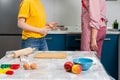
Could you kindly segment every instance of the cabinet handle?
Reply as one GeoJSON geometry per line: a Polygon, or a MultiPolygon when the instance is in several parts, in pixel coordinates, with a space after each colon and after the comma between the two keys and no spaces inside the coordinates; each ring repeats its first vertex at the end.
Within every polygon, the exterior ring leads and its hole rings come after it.
{"type": "MultiPolygon", "coordinates": [[[[103,40],[112,40],[110,38],[106,38],[103,40]]],[[[80,41],[82,39],[75,39],[76,41],[80,41]]]]}
{"type": "Polygon", "coordinates": [[[103,40],[112,40],[110,38],[106,38],[103,40]]]}
{"type": "Polygon", "coordinates": [[[44,38],[47,40],[52,40],[52,38],[44,38]]]}
{"type": "Polygon", "coordinates": [[[81,39],[76,38],[75,41],[80,41],[81,39]]]}

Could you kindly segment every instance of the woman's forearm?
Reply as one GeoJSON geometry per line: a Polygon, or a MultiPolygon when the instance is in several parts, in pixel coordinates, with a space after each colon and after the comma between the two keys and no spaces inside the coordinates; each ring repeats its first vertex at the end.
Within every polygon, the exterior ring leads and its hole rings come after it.
{"type": "Polygon", "coordinates": [[[98,29],[94,28],[92,28],[91,33],[91,39],[96,39],[98,31],[98,29]]]}

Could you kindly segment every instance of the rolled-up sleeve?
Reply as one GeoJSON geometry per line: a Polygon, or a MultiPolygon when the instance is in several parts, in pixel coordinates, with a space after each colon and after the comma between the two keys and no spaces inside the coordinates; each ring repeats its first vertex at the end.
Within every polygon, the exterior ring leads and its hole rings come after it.
{"type": "Polygon", "coordinates": [[[99,24],[100,20],[100,7],[99,3],[100,5],[99,0],[89,0],[89,8],[90,22],[90,27],[92,27],[98,29],[100,28],[100,22],[99,24]]]}

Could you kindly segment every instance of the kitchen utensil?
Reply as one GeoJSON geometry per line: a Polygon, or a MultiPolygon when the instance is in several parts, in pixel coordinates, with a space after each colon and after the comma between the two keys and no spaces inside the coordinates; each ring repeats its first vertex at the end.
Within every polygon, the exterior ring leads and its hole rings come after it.
{"type": "Polygon", "coordinates": [[[39,52],[35,54],[34,57],[35,58],[66,58],[67,54],[63,52],[39,52]]]}
{"type": "Polygon", "coordinates": [[[9,54],[6,55],[6,57],[12,57],[16,58],[21,56],[22,55],[28,55],[32,53],[35,49],[35,48],[28,47],[28,48],[21,49],[19,50],[13,51],[9,54]]]}
{"type": "Polygon", "coordinates": [[[93,64],[93,60],[89,58],[80,58],[76,59],[73,59],[73,63],[78,64],[82,66],[82,70],[85,71],[89,69],[92,65],[93,64]]]}

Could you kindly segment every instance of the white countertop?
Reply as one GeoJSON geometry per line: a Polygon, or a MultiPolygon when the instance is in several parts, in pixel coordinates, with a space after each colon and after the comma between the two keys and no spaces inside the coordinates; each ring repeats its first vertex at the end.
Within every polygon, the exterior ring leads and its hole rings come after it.
{"type": "MultiPolygon", "coordinates": [[[[63,31],[59,29],[57,30],[53,30],[49,31],[48,35],[49,34],[81,34],[81,32],[82,32],[80,28],[76,27],[71,27],[73,26],[69,27],[66,27],[69,29],[64,31],[63,29],[63,31]]],[[[114,30],[107,30],[107,34],[120,34],[120,31],[114,30]]]]}
{"type": "Polygon", "coordinates": [[[21,80],[25,79],[23,80],[111,80],[109,76],[104,69],[102,65],[98,59],[95,55],[95,52],[78,51],[62,51],[67,53],[67,57],[64,59],[37,59],[33,58],[33,57],[35,53],[34,53],[30,55],[29,55],[27,59],[31,62],[33,62],[37,63],[38,67],[36,70],[24,70],[22,66],[23,66],[22,62],[20,62],[19,58],[11,59],[4,57],[0,60],[0,64],[6,64],[19,63],[20,65],[20,69],[16,70],[14,73],[14,75],[0,75],[0,79],[5,80],[17,80],[17,79],[21,80]],[[67,61],[71,61],[75,58],[79,58],[81,57],[85,57],[93,59],[94,63],[89,70],[85,71],[83,71],[79,74],[75,74],[68,72],[67,73],[64,69],[64,63],[67,61]]]}

